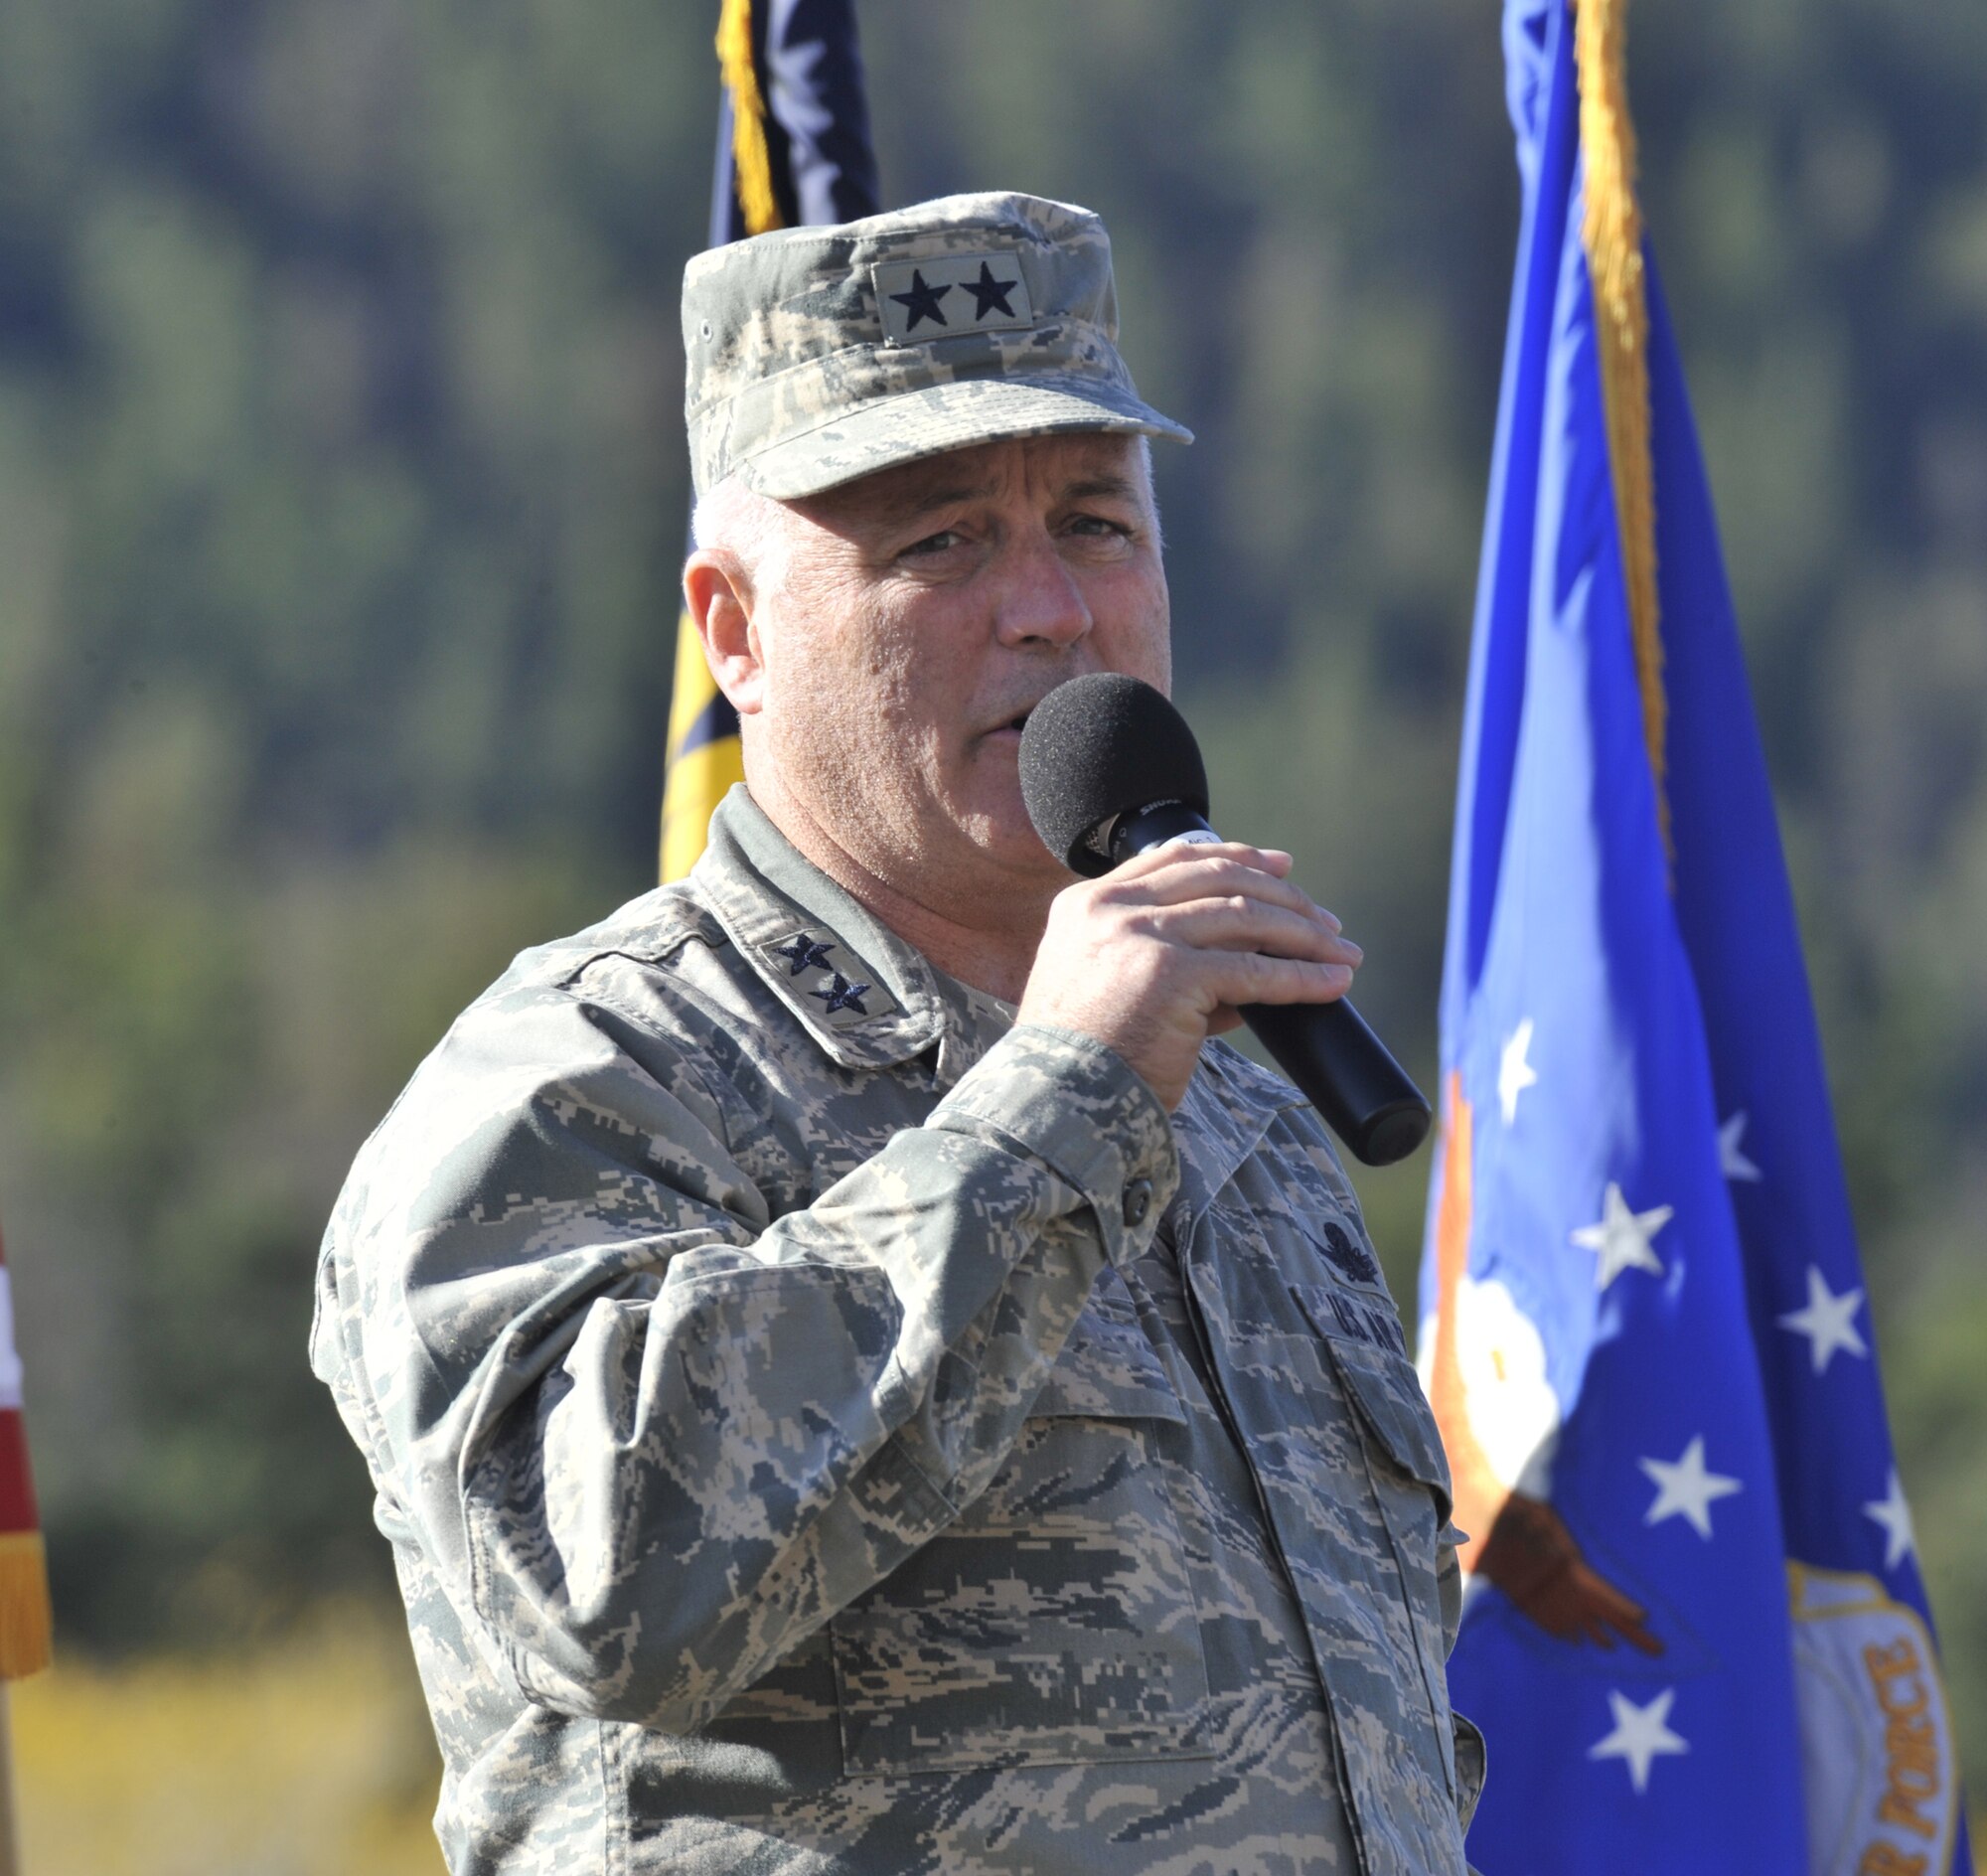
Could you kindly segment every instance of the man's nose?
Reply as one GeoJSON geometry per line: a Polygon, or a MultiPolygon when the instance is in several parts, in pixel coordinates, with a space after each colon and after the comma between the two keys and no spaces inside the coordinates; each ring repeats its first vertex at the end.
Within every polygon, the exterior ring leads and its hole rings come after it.
{"type": "Polygon", "coordinates": [[[1002,645],[1017,646],[1037,641],[1062,650],[1088,635],[1094,622],[1081,586],[1046,531],[1023,541],[1008,544],[1003,557],[1006,561],[996,600],[995,635],[1002,645]]]}

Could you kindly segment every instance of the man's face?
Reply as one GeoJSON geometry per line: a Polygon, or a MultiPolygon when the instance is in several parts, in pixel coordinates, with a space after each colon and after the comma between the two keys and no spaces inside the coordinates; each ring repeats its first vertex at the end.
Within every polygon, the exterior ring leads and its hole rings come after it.
{"type": "Polygon", "coordinates": [[[1050,689],[1095,670],[1128,673],[1167,690],[1170,676],[1168,601],[1148,473],[1135,437],[1089,433],[991,443],[900,467],[786,507],[784,536],[753,612],[764,676],[755,734],[783,789],[840,848],[875,877],[944,913],[971,918],[975,896],[1010,886],[1051,887],[1065,877],[1027,822],[1016,775],[1021,718],[1050,689]]]}

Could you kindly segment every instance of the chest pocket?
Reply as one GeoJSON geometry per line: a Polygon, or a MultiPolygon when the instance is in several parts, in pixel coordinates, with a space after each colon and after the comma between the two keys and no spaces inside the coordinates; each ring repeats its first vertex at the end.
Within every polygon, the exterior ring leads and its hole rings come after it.
{"type": "Polygon", "coordinates": [[[899,1569],[833,1621],[832,1637],[844,1766],[849,1776],[1205,1755],[1195,1733],[1207,1696],[1206,1667],[1180,1533],[1152,1440],[1158,1425],[1186,1418],[1116,1272],[1107,1268],[1001,1469],[982,1495],[899,1569]]]}
{"type": "Polygon", "coordinates": [[[1336,1379],[1355,1411],[1368,1478],[1383,1520],[1408,1613],[1413,1642],[1452,1795],[1456,1785],[1442,1629],[1442,1600],[1437,1571],[1440,1538],[1452,1508],[1451,1478],[1440,1434],[1413,1366],[1397,1348],[1398,1329],[1387,1310],[1389,1336],[1368,1320],[1379,1311],[1356,1298],[1349,1301],[1340,1293],[1299,1285],[1293,1293],[1321,1337],[1336,1379]]]}

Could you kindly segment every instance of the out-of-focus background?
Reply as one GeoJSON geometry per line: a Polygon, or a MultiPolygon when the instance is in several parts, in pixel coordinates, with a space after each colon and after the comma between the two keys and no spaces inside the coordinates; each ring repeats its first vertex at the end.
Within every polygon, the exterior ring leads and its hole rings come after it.
{"type": "MultiPolygon", "coordinates": [[[[303,1359],[317,1238],[352,1153],[455,1011],[522,949],[649,886],[686,501],[676,286],[705,224],[715,108],[710,0],[9,0],[0,10],[0,1186],[58,1615],[59,1667],[14,1697],[29,1867],[90,1876],[439,1870],[425,1822],[435,1771],[361,1465],[303,1359]]],[[[1222,823],[1285,846],[1369,951],[1360,1001],[1430,1086],[1456,732],[1517,208],[1494,0],[1018,0],[950,8],[871,0],[860,8],[885,201],[1011,186],[1094,206],[1115,234],[1129,356],[1147,395],[1199,431],[1191,452],[1159,447],[1184,700],[1204,735],[1222,823]]],[[[1987,21],[1979,0],[1671,0],[1633,12],[1630,61],[1648,211],[1695,395],[1798,893],[1899,1441],[1976,1796],[1987,1780],[1987,21]]],[[[1428,1158],[1362,1182],[1397,1293],[1412,1297],[1428,1158]]]]}

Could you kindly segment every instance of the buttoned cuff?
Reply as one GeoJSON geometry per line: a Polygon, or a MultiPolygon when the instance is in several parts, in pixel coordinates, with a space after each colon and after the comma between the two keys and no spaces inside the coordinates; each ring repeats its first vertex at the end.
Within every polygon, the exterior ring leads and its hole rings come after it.
{"type": "Polygon", "coordinates": [[[938,1106],[928,1124],[942,1127],[966,1122],[994,1130],[1021,1151],[1039,1160],[1084,1197],[1096,1215],[1105,1255],[1118,1265],[1144,1252],[1179,1182],[1179,1165],[1169,1117],[1144,1079],[1117,1052],[1083,1032],[1030,1022],[1015,1026],[969,1071],[938,1106]]]}

